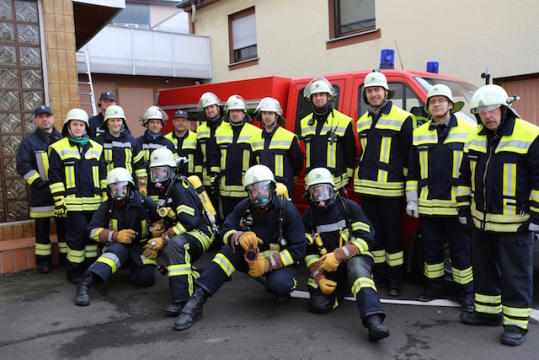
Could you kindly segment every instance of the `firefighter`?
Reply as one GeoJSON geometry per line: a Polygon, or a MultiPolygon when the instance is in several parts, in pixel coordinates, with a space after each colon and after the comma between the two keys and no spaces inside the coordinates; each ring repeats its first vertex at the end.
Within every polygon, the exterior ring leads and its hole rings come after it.
{"type": "Polygon", "coordinates": [[[123,167],[116,167],[108,173],[106,180],[108,195],[107,201],[103,202],[93,216],[86,230],[88,237],[92,240],[105,246],[104,253],[87,270],[77,288],[75,304],[79,306],[86,306],[90,305],[89,290],[92,285],[98,283],[105,283],[119,268],[129,268],[129,278],[131,283],[136,286],[144,287],[153,285],[155,278],[154,271],[156,262],[143,256],[143,246],[151,235],[151,224],[158,220],[157,205],[148,197],[142,197],[135,187],[131,173],[123,167]]]}
{"type": "Polygon", "coordinates": [[[324,168],[314,168],[308,175],[306,181],[308,188],[304,198],[310,202],[310,208],[303,214],[303,222],[305,227],[308,246],[305,261],[310,273],[308,285],[310,295],[309,311],[320,314],[327,313],[337,306],[351,289],[356,301],[362,323],[368,330],[369,341],[376,341],[389,336],[389,329],[382,324],[386,316],[381,304],[372,276],[373,258],[369,250],[374,241],[374,230],[358,204],[336,193],[335,184],[331,172],[324,168]]]}
{"type": "Polygon", "coordinates": [[[219,213],[218,189],[214,189],[211,179],[211,167],[210,158],[216,147],[215,136],[216,129],[222,124],[223,109],[220,103],[220,99],[214,94],[210,92],[206,92],[201,97],[198,104],[198,110],[203,112],[203,119],[205,120],[197,129],[197,144],[195,154],[195,172],[202,181],[203,184],[209,192],[208,194],[214,207],[219,213]]]}
{"type": "Polygon", "coordinates": [[[151,181],[159,190],[158,211],[165,224],[166,232],[159,237],[152,238],[145,247],[144,254],[148,259],[155,259],[159,251],[164,248],[164,255],[166,262],[172,299],[172,303],[164,311],[171,316],[177,316],[185,304],[193,293],[193,280],[199,276],[192,266],[211,246],[213,239],[213,235],[208,218],[206,217],[202,202],[194,188],[184,176],[175,174],[176,161],[172,152],[164,148],[155,150],[151,155],[150,170],[151,181]]]}
{"type": "Polygon", "coordinates": [[[345,188],[348,184],[353,174],[357,152],[352,119],[335,109],[331,102],[337,94],[328,80],[322,77],[316,77],[308,83],[304,90],[304,96],[311,104],[313,112],[301,120],[300,138],[304,141],[306,154],[306,166],[305,175],[307,176],[311,169],[319,167],[327,168],[333,175],[337,190],[344,195],[346,194],[345,188]]]}
{"type": "Polygon", "coordinates": [[[168,139],[175,145],[175,152],[179,158],[184,162],[184,166],[180,166],[178,169],[178,173],[187,177],[191,175],[195,174],[195,162],[194,160],[197,142],[197,136],[196,132],[190,131],[187,126],[189,121],[188,117],[188,113],[182,110],[178,110],[174,115],[173,123],[174,125],[174,130],[164,136],[168,139]]]}
{"type": "Polygon", "coordinates": [[[219,185],[220,203],[222,207],[222,218],[225,219],[233,210],[235,206],[248,196],[242,185],[244,175],[248,168],[256,164],[256,158],[253,153],[253,143],[255,138],[260,137],[260,129],[250,124],[251,119],[247,112],[245,101],[240,95],[232,95],[227,102],[223,122],[217,129],[215,133],[216,146],[211,156],[211,182],[219,185]]]}
{"type": "MultiPolygon", "coordinates": [[[[150,163],[150,155],[155,149],[162,148],[166,148],[173,152],[175,151],[174,144],[161,133],[161,130],[168,119],[168,116],[158,106],[150,106],[146,111],[144,115],[139,118],[139,120],[143,126],[147,129],[144,134],[136,139],[142,149],[144,156],[144,160],[147,172],[149,172],[148,167],[150,163]]],[[[151,183],[143,182],[144,177],[137,177],[137,186],[140,193],[145,196],[149,195],[156,203],[158,199],[159,190],[155,188],[155,184],[151,183]]]]}
{"type": "Polygon", "coordinates": [[[409,171],[406,183],[407,215],[420,219],[419,223],[422,242],[426,291],[417,296],[417,300],[425,302],[444,297],[444,240],[448,241],[454,284],[454,296],[463,310],[469,312],[473,311],[473,276],[471,263],[470,240],[468,233],[464,227],[459,226],[457,205],[455,196],[458,184],[458,179],[464,145],[468,135],[475,127],[471,124],[453,115],[464,107],[463,101],[454,102],[450,88],[442,84],[438,84],[431,87],[428,93],[426,105],[432,120],[413,131],[413,145],[409,161],[409,171]]]}
{"type": "Polygon", "coordinates": [[[460,222],[471,227],[471,243],[475,298],[475,312],[462,312],[461,319],[465,324],[498,326],[503,323],[505,330],[501,337],[501,344],[516,346],[522,344],[527,330],[533,295],[532,255],[534,236],[539,230],[539,127],[520,119],[510,103],[519,97],[508,97],[506,91],[498,85],[484,85],[473,94],[470,104],[471,111],[477,118],[479,125],[470,135],[465,146],[457,195],[460,222]]]}
{"type": "Polygon", "coordinates": [[[357,121],[357,130],[362,150],[354,179],[354,191],[360,195],[364,212],[375,230],[375,242],[372,250],[375,265],[373,273],[377,288],[388,284],[388,294],[393,297],[401,296],[402,291],[403,269],[403,247],[400,218],[405,186],[405,177],[407,176],[409,155],[411,148],[415,116],[395,106],[390,100],[394,96],[395,90],[389,89],[385,75],[379,72],[372,72],[366,76],[364,81],[363,98],[368,105],[368,109],[357,121]]]}
{"type": "Polygon", "coordinates": [[[268,166],[274,174],[276,181],[284,184],[287,188],[289,196],[293,202],[294,196],[295,178],[299,175],[303,167],[303,154],[296,135],[282,127],[286,124],[286,120],[282,116],[282,109],[278,101],[270,97],[266,97],[261,100],[255,112],[257,116],[256,118],[262,122],[263,126],[263,130],[258,137],[254,140],[255,146],[255,152],[258,163],[268,166]]]}
{"type": "Polygon", "coordinates": [[[74,284],[78,284],[89,265],[95,261],[98,255],[98,245],[87,239],[85,230],[94,212],[98,208],[106,194],[106,169],[103,159],[103,147],[88,137],[89,126],[87,113],[83,110],[74,108],[70,110],[67,114],[62,131],[63,138],[49,146],[49,184],[52,196],[55,201],[55,216],[65,219],[65,237],[67,245],[67,255],[66,270],[69,281],[74,284]]]}
{"type": "Polygon", "coordinates": [[[28,184],[30,189],[29,200],[30,205],[29,214],[31,218],[35,220],[35,255],[39,273],[50,273],[51,257],[52,248],[49,235],[51,217],[55,219],[59,251],[59,262],[64,264],[67,252],[64,235],[64,219],[56,218],[54,212],[54,200],[51,195],[48,182],[48,175],[49,161],[47,151],[49,145],[62,138],[61,134],[54,126],[54,119],[51,107],[41,106],[34,110],[36,128],[35,132],[21,141],[16,157],[16,170],[28,184]]]}
{"type": "MultiPolygon", "coordinates": [[[[98,102],[98,106],[100,109],[100,113],[94,116],[89,119],[89,129],[90,127],[89,135],[91,139],[95,140],[99,135],[103,134],[105,129],[101,127],[105,117],[105,113],[107,108],[112,105],[117,105],[117,100],[116,95],[112,92],[105,91],[107,92],[102,92],[100,98],[98,102]]],[[[125,131],[130,134],[129,128],[125,122],[124,129],[125,131]]]]}
{"type": "Polygon", "coordinates": [[[147,184],[147,177],[143,153],[140,145],[132,135],[126,131],[126,122],[123,108],[117,105],[111,105],[106,109],[104,120],[99,128],[104,131],[101,136],[98,136],[95,141],[103,146],[104,161],[107,168],[107,173],[118,167],[124,168],[131,174],[135,174],[138,184],[147,184]]]}
{"type": "Polygon", "coordinates": [[[210,264],[196,281],[196,286],[192,297],[183,308],[175,324],[175,330],[185,330],[202,317],[204,303],[208,297],[214,295],[227,279],[237,270],[246,273],[257,279],[265,275],[265,290],[275,296],[278,303],[285,304],[289,301],[291,292],[295,289],[299,262],[305,255],[305,233],[299,212],[293,204],[282,196],[276,196],[276,185],[273,174],[269,168],[263,165],[255,165],[246,172],[244,182],[249,198],[242,201],[226,219],[221,229],[222,236],[225,244],[216,255],[210,264]]]}

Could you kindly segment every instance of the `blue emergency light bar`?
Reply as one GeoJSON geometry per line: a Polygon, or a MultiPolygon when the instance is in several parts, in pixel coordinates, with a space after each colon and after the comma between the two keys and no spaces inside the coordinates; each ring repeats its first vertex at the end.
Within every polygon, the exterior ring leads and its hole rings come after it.
{"type": "Polygon", "coordinates": [[[437,74],[439,70],[439,62],[433,61],[429,62],[427,62],[427,72],[434,73],[436,73],[437,74]]]}
{"type": "Polygon", "coordinates": [[[381,69],[394,69],[394,50],[392,49],[382,49],[381,53],[380,68],[381,69]]]}

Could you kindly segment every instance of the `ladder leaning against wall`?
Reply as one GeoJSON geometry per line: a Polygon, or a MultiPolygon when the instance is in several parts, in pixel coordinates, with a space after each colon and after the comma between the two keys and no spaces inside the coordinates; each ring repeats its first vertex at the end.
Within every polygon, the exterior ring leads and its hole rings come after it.
{"type": "Polygon", "coordinates": [[[85,46],[77,52],[77,66],[79,78],[79,101],[80,107],[84,109],[90,107],[93,115],[97,114],[96,104],[93,86],[90,64],[89,59],[87,46],[85,46]],[[81,75],[86,75],[86,79],[81,79],[81,75]],[[89,97],[89,102],[84,99],[88,99],[89,97]],[[87,81],[80,81],[85,80],[87,81]]]}

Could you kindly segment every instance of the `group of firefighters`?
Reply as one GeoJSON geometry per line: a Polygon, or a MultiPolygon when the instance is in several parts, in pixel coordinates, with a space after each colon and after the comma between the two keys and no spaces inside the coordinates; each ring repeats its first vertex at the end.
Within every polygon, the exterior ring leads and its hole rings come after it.
{"type": "Polygon", "coordinates": [[[300,121],[299,137],[284,128],[286,121],[277,99],[263,98],[254,112],[263,129],[253,125],[243,97],[233,94],[224,106],[214,93],[203,93],[198,104],[204,120],[195,132],[188,130],[188,113],[179,109],[174,116],[174,130],[165,136],[161,131],[168,116],[157,106],[151,106],[139,120],[147,131],[136,140],[130,133],[124,113],[112,92],[103,92],[100,99],[101,113],[90,119],[83,109],[69,110],[60,134],[54,127],[53,111],[46,105],[35,109],[36,132],[22,141],[17,156],[17,170],[30,186],[30,216],[36,220],[36,258],[39,272],[50,272],[51,246],[48,236],[51,216],[56,220],[61,263],[65,263],[68,280],[77,285],[76,305],[88,306],[91,285],[104,282],[120,268],[128,268],[130,281],[137,286],[152,286],[157,256],[165,258],[172,300],[165,313],[176,317],[174,329],[185,330],[202,317],[204,304],[236,270],[265,280],[265,289],[281,304],[286,304],[297,283],[298,267],[303,260],[309,271],[310,312],[329,313],[351,290],[371,342],[390,336],[377,288],[387,286],[390,297],[402,295],[403,269],[403,244],[401,234],[401,208],[405,200],[407,215],[420,219],[426,291],[416,297],[425,302],[444,297],[444,242],[449,243],[455,298],[463,311],[460,318],[465,324],[503,326],[502,344],[520,346],[527,331],[532,299],[532,250],[535,232],[539,232],[539,128],[520,119],[504,89],[496,85],[481,86],[471,98],[471,110],[478,122],[477,127],[455,115],[464,105],[454,100],[449,87],[437,83],[429,89],[425,110],[431,120],[416,128],[416,117],[393,104],[394,93],[381,71],[366,75],[362,95],[369,109],[356,121],[334,108],[332,101],[337,93],[324,77],[315,77],[304,89],[304,98],[311,103],[312,112],[300,121]],[[305,166],[305,196],[311,207],[302,216],[293,204],[295,180],[305,166]],[[221,246],[210,265],[199,273],[192,265],[215,243],[221,246]],[[361,206],[347,197],[348,184],[361,196],[361,206]],[[362,148],[357,162],[356,135],[362,148]],[[299,143],[304,141],[305,159],[299,143]]]}

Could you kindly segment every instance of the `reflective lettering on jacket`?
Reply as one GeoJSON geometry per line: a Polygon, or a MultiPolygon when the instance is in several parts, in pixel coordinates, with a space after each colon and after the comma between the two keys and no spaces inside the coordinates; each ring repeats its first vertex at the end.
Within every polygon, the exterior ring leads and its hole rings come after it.
{"type": "Polygon", "coordinates": [[[437,128],[429,122],[424,124],[413,132],[413,141],[412,156],[409,163],[409,172],[406,184],[406,191],[418,191],[418,209],[420,215],[433,215],[458,216],[458,210],[456,201],[460,170],[463,154],[464,145],[469,134],[475,127],[464,120],[452,116],[448,122],[446,132],[443,136],[439,136],[437,128]]]}
{"type": "Polygon", "coordinates": [[[539,127],[520,119],[507,116],[502,128],[490,140],[484,127],[479,125],[470,135],[464,149],[464,156],[457,196],[459,211],[469,210],[476,228],[482,231],[491,232],[512,233],[522,231],[527,231],[527,223],[531,216],[533,222],[539,224],[539,151],[535,145],[532,154],[529,149],[539,135],[539,127]]]}
{"type": "MultiPolygon", "coordinates": [[[[355,171],[354,184],[354,191],[360,194],[390,197],[404,196],[404,180],[407,175],[408,170],[405,166],[409,155],[400,143],[398,136],[407,118],[416,119],[413,115],[397,107],[392,105],[389,113],[382,113],[377,122],[373,125],[373,117],[368,111],[357,121],[357,130],[362,151],[360,157],[358,166],[355,171]]],[[[410,146],[412,141],[410,137],[410,146]]]]}

